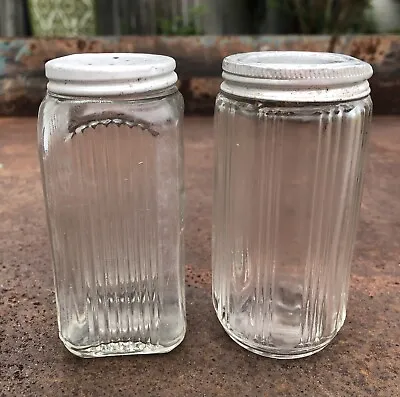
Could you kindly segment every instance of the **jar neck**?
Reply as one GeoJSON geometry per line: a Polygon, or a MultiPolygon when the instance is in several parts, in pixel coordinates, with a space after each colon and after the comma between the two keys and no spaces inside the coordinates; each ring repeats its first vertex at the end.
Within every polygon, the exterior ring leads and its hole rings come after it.
{"type": "Polygon", "coordinates": [[[328,101],[319,102],[313,101],[309,102],[299,101],[291,101],[287,100],[283,101],[279,101],[267,99],[260,99],[250,98],[233,94],[227,93],[221,89],[218,97],[226,98],[239,104],[244,104],[252,106],[255,108],[273,108],[285,110],[286,109],[292,109],[307,108],[314,109],[325,108],[328,106],[333,106],[345,103],[346,104],[351,104],[356,103],[359,101],[371,101],[370,95],[365,96],[361,98],[356,99],[347,101],[334,101],[326,102],[328,101]]]}
{"type": "Polygon", "coordinates": [[[59,100],[72,101],[82,101],[91,102],[95,101],[108,102],[131,101],[145,100],[149,99],[153,99],[165,97],[174,94],[179,90],[175,84],[168,87],[159,90],[155,90],[149,91],[143,93],[124,95],[110,95],[88,96],[81,96],[61,94],[55,92],[51,92],[48,88],[47,95],[51,97],[59,100]]]}

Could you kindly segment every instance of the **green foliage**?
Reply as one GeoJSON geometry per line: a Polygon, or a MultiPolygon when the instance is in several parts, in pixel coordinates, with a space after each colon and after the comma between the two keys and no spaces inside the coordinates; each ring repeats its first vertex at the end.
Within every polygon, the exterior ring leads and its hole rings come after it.
{"type": "Polygon", "coordinates": [[[207,13],[207,9],[205,5],[198,5],[200,6],[193,7],[189,10],[187,23],[186,24],[182,16],[176,16],[171,19],[161,18],[158,19],[157,30],[158,34],[167,35],[178,35],[182,36],[193,35],[199,35],[203,34],[203,31],[197,27],[198,24],[207,13]]]}
{"type": "Polygon", "coordinates": [[[301,34],[331,34],[356,33],[372,33],[376,32],[375,22],[371,12],[371,0],[268,0],[269,6],[279,8],[289,16],[293,18],[301,34]]]}

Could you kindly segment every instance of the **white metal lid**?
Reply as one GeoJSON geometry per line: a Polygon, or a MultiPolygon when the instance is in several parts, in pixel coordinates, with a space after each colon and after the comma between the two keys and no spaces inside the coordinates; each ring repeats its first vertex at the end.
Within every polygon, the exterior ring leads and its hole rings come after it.
{"type": "Polygon", "coordinates": [[[221,86],[222,91],[238,96],[262,100],[301,102],[326,102],[345,101],[362,98],[370,94],[370,88],[367,79],[371,77],[373,73],[371,65],[353,57],[341,54],[317,52],[283,51],[266,51],[235,54],[225,58],[222,64],[224,81],[221,86]]]}
{"type": "Polygon", "coordinates": [[[85,54],[75,54],[58,58],[48,61],[45,65],[46,76],[49,80],[47,87],[49,91],[58,94],[65,95],[91,97],[135,95],[164,89],[174,85],[178,79],[175,72],[176,62],[170,57],[161,55],[134,53],[87,53],[85,54]]]}

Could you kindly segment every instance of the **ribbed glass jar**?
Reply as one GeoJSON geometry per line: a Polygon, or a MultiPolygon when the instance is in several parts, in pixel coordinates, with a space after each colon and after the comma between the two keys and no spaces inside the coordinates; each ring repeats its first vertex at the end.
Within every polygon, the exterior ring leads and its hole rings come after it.
{"type": "Polygon", "coordinates": [[[332,340],[344,323],[349,286],[350,267],[360,205],[363,173],[372,107],[367,80],[372,72],[370,66],[353,58],[331,54],[270,52],[251,54],[240,54],[226,58],[223,66],[225,80],[216,101],[215,116],[216,135],[213,224],[213,301],[218,318],[228,334],[240,345],[256,353],[274,358],[299,358],[318,352],[332,340]],[[364,93],[351,88],[357,83],[351,82],[347,87],[342,82],[352,71],[364,86],[364,93]],[[331,72],[329,83],[321,80],[331,72]],[[337,93],[327,92],[332,88],[337,93]]]}
{"type": "Polygon", "coordinates": [[[60,339],[72,353],[84,357],[130,354],[169,352],[183,340],[186,331],[184,285],[183,231],[183,149],[181,125],[183,110],[183,99],[176,87],[175,61],[167,57],[143,54],[84,54],[52,60],[45,67],[49,79],[48,94],[40,107],[38,128],[40,158],[53,258],[60,339]]]}

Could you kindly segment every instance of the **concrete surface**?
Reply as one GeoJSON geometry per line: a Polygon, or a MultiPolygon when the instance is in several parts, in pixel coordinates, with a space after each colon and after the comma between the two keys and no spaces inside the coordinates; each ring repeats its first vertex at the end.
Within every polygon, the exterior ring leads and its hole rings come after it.
{"type": "Polygon", "coordinates": [[[256,356],[239,347],[227,337],[214,315],[210,295],[210,245],[212,173],[212,120],[208,118],[191,118],[186,121],[187,251],[187,296],[188,332],[183,344],[168,355],[82,360],[71,355],[58,339],[50,257],[36,150],[35,119],[0,119],[0,396],[263,396],[331,396],[400,396],[400,149],[399,118],[374,118],[372,143],[357,244],[352,271],[352,281],[347,321],[335,341],[322,352],[309,358],[290,362],[280,362],[256,356]]]}

